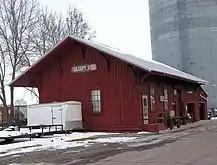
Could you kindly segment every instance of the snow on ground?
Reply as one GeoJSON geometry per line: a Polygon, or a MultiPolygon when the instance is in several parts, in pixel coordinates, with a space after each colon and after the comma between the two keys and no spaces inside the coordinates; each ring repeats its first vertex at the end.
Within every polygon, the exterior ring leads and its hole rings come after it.
{"type": "Polygon", "coordinates": [[[139,132],[136,134],[151,134],[151,132],[147,132],[141,131],[143,132],[139,132]]]}
{"type": "Polygon", "coordinates": [[[23,135],[22,134],[22,133],[18,131],[6,131],[2,130],[4,131],[0,131],[0,137],[9,137],[14,136],[12,137],[17,136],[23,135]]]}
{"type": "MultiPolygon", "coordinates": [[[[3,131],[0,131],[0,137],[14,137],[23,135],[28,134],[41,133],[42,131],[42,129],[32,129],[31,131],[27,128],[23,128],[18,131],[14,130],[16,131],[11,131],[11,130],[10,128],[6,128],[8,129],[4,129],[3,131]]],[[[43,132],[48,132],[57,131],[53,128],[49,129],[43,129],[43,132]]]]}
{"type": "Polygon", "coordinates": [[[129,142],[134,140],[138,138],[136,137],[110,137],[106,138],[100,138],[93,140],[91,140],[91,142],[95,142],[106,143],[116,143],[129,142]]]}
{"type": "Polygon", "coordinates": [[[211,120],[217,120],[217,117],[212,117],[211,120]]]}
{"type": "Polygon", "coordinates": [[[91,132],[87,132],[89,133],[74,133],[67,135],[57,135],[46,137],[39,138],[35,138],[31,141],[28,139],[22,139],[23,141],[17,143],[13,143],[0,146],[0,157],[15,154],[38,151],[43,150],[49,150],[64,149],[74,147],[78,147],[91,145],[91,143],[114,143],[129,142],[136,139],[136,137],[108,137],[108,135],[116,135],[113,133],[100,133],[102,132],[97,133],[91,132]],[[104,136],[102,137],[96,137],[98,136],[104,136]]]}

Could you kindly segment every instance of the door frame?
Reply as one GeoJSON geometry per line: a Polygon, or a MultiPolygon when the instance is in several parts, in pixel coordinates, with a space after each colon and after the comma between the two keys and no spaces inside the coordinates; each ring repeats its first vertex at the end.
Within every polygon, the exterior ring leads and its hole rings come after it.
{"type": "MultiPolygon", "coordinates": [[[[207,115],[206,104],[205,102],[198,102],[198,106],[201,104],[203,104],[204,108],[203,109],[203,117],[204,119],[202,120],[206,120],[207,117],[205,116],[207,115]]],[[[200,107],[199,108],[200,119],[201,121],[201,116],[200,107]]]]}
{"type": "Polygon", "coordinates": [[[195,102],[187,102],[186,104],[187,108],[187,112],[189,112],[188,105],[191,104],[193,105],[193,109],[192,116],[193,114],[192,118],[194,123],[196,120],[195,116],[196,118],[196,107],[197,103],[195,102]]]}
{"type": "Polygon", "coordinates": [[[143,126],[145,124],[149,124],[149,98],[148,94],[141,93],[143,94],[141,94],[141,98],[142,106],[141,104],[142,108],[142,120],[143,126]],[[144,104],[144,100],[146,100],[146,105],[144,104]],[[145,115],[145,111],[147,114],[148,115],[145,115]],[[144,108],[145,107],[147,108],[144,108]]]}

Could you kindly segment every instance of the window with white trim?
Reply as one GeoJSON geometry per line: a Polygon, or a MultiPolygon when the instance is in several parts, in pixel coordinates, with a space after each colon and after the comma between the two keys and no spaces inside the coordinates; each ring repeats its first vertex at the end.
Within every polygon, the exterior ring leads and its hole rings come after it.
{"type": "Polygon", "coordinates": [[[95,112],[101,112],[101,95],[100,90],[91,90],[91,97],[92,111],[95,112]]]}

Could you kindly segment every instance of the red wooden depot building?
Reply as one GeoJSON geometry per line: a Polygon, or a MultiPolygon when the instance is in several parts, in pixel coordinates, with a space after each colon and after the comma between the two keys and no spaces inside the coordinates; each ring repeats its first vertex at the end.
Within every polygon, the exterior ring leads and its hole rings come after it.
{"type": "Polygon", "coordinates": [[[16,79],[9,85],[17,87],[34,87],[38,88],[40,99],[40,103],[59,102],[64,101],[80,101],[82,105],[83,118],[86,125],[90,130],[99,131],[139,131],[143,130],[148,131],[162,130],[166,128],[165,122],[158,120],[162,114],[174,109],[176,117],[182,115],[185,106],[193,116],[194,121],[198,121],[202,119],[206,119],[207,95],[202,89],[200,85],[210,84],[209,82],[185,73],[155,61],[146,61],[141,59],[124,53],[116,49],[97,43],[70,36],[57,45],[16,79]]]}

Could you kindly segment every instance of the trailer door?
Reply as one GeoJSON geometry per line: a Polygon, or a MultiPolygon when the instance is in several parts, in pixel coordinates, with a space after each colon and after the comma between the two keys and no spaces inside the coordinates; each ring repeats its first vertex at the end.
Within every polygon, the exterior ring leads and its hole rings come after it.
{"type": "Polygon", "coordinates": [[[63,111],[62,106],[54,106],[51,108],[52,120],[52,125],[56,125],[63,124],[63,111]]]}

